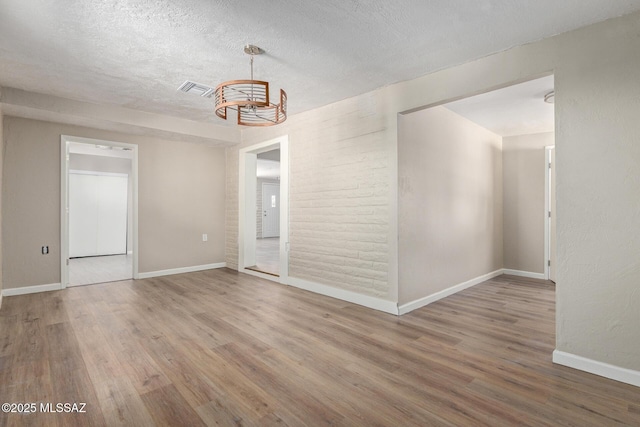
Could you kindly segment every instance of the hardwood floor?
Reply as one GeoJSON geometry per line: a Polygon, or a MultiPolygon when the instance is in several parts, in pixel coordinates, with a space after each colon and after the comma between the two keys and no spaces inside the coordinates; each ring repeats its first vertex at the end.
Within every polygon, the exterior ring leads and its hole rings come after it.
{"type": "Polygon", "coordinates": [[[86,413],[0,413],[0,425],[191,426],[206,425],[483,426],[599,426],[640,425],[640,389],[550,363],[554,343],[554,287],[547,282],[503,276],[464,291],[399,318],[351,304],[222,269],[173,276],[72,288],[61,291],[4,298],[0,316],[0,402],[27,403],[86,403],[86,413]]]}

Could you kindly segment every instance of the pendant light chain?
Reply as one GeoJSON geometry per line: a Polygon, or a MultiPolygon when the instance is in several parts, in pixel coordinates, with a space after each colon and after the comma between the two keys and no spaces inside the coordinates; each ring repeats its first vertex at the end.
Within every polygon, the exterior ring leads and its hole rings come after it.
{"type": "MultiPolygon", "coordinates": [[[[250,56],[251,75],[250,79],[253,81],[254,79],[253,65],[254,61],[254,55],[253,52],[250,56]]],[[[255,100],[254,99],[254,86],[252,82],[251,87],[251,101],[255,100]]]]}

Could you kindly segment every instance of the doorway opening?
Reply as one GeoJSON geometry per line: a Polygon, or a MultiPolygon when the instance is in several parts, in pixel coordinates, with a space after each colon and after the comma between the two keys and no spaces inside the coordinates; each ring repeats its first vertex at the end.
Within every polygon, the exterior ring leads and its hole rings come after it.
{"type": "Polygon", "coordinates": [[[275,149],[257,154],[256,175],[256,244],[255,265],[246,267],[251,270],[279,277],[280,269],[279,260],[280,220],[280,149],[275,149]]]}
{"type": "Polygon", "coordinates": [[[554,75],[548,75],[443,105],[449,110],[498,135],[502,141],[501,148],[502,188],[503,266],[505,273],[537,279],[549,279],[549,257],[555,253],[555,228],[549,226],[549,212],[555,208],[555,185],[550,179],[547,156],[554,153],[548,149],[555,144],[554,75]]]}
{"type": "Polygon", "coordinates": [[[408,111],[399,116],[398,144],[399,216],[402,220],[399,224],[398,273],[400,310],[410,310],[420,306],[438,292],[481,281],[485,277],[506,274],[542,280],[546,279],[547,265],[545,238],[545,223],[547,215],[545,208],[545,147],[555,144],[555,113],[550,101],[555,86],[552,74],[455,101],[408,111]],[[438,286],[424,284],[424,280],[438,282],[438,286]],[[417,276],[423,279],[412,283],[417,276]]]}
{"type": "Polygon", "coordinates": [[[277,281],[285,284],[288,276],[288,137],[285,136],[240,150],[239,165],[239,193],[240,198],[239,221],[239,254],[238,263],[239,271],[277,281]]]}
{"type": "Polygon", "coordinates": [[[61,247],[61,271],[62,287],[119,281],[136,278],[137,274],[137,145],[62,135],[61,140],[62,149],[61,182],[61,247]]]}

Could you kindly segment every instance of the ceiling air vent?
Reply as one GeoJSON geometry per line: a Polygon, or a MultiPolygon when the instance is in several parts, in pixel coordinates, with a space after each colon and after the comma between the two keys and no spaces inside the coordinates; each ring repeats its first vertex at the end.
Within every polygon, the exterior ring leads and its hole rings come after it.
{"type": "Polygon", "coordinates": [[[209,97],[214,93],[214,89],[206,85],[190,81],[185,81],[177,90],[187,93],[194,94],[204,97],[209,97]]]}

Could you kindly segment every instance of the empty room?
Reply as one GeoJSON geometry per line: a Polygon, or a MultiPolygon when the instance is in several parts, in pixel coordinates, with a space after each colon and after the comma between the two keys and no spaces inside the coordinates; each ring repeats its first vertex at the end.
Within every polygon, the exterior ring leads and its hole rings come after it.
{"type": "Polygon", "coordinates": [[[481,2],[290,2],[164,1],[64,2],[2,0],[0,10],[0,426],[330,425],[439,426],[640,426],[640,152],[640,0],[563,2],[490,0],[481,2]]]}

